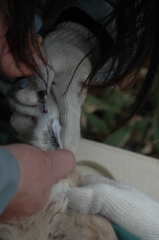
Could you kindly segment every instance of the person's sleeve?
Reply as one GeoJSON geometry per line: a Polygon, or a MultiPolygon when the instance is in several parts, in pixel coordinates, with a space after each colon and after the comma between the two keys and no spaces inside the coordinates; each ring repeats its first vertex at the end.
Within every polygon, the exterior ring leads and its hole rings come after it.
{"type": "Polygon", "coordinates": [[[126,230],[120,226],[114,223],[112,223],[112,225],[116,234],[118,238],[118,240],[142,240],[140,239],[126,230]]]}
{"type": "Polygon", "coordinates": [[[18,187],[20,179],[20,168],[18,163],[16,159],[12,154],[7,151],[2,147],[0,147],[0,214],[2,213],[14,195],[18,187]]]}

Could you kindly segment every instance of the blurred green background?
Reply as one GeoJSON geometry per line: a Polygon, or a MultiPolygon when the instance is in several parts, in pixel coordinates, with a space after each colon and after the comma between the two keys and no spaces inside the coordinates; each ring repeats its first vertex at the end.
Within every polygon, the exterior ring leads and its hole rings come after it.
{"type": "Polygon", "coordinates": [[[159,158],[159,89],[158,82],[159,76],[158,73],[155,77],[155,80],[150,93],[147,99],[135,116],[121,128],[115,132],[111,134],[107,134],[114,126],[118,126],[119,121],[124,115],[129,106],[133,103],[136,94],[139,88],[140,83],[138,83],[132,88],[128,90],[122,91],[117,87],[113,89],[109,89],[106,93],[96,94],[96,95],[89,93],[85,102],[82,108],[82,133],[84,137],[88,139],[93,140],[117,147],[118,147],[157,158],[159,158]]]}

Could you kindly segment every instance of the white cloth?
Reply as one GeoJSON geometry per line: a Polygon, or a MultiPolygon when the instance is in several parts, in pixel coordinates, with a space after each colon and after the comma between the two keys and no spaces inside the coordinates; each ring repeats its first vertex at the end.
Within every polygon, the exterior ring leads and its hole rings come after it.
{"type": "MultiPolygon", "coordinates": [[[[90,52],[97,43],[96,38],[84,27],[76,23],[67,22],[58,25],[57,29],[47,36],[43,43],[43,48],[49,61],[47,69],[46,68],[42,69],[44,78],[47,83],[47,87],[48,95],[54,95],[49,98],[54,98],[53,105],[57,104],[61,127],[61,136],[62,144],[64,148],[75,152],[78,146],[80,135],[80,120],[81,106],[85,98],[87,91],[86,89],[81,90],[82,85],[88,78],[92,68],[92,56],[90,52]]],[[[31,79],[30,78],[30,83],[27,88],[10,91],[9,101],[14,113],[11,120],[11,124],[20,132],[25,133],[30,133],[30,135],[35,135],[34,129],[35,127],[35,118],[33,121],[32,117],[37,118],[36,125],[39,118],[39,112],[36,81],[31,79]]],[[[45,142],[45,134],[43,134],[43,142],[45,142]]],[[[46,131],[46,127],[44,123],[44,128],[46,131]]],[[[39,125],[42,127],[42,124],[39,125]]]]}
{"type": "Polygon", "coordinates": [[[138,237],[144,240],[155,240],[159,239],[159,203],[152,199],[133,187],[129,185],[123,184],[107,178],[93,175],[82,176],[83,187],[79,188],[73,188],[69,193],[69,205],[73,210],[86,213],[99,214],[106,217],[115,223],[119,225],[138,237]]]}
{"type": "MultiPolygon", "coordinates": [[[[88,54],[92,49],[96,43],[96,37],[90,37],[89,31],[80,25],[73,23],[64,23],[59,25],[57,29],[47,37],[44,41],[43,47],[49,60],[48,76],[44,76],[48,86],[50,115],[49,118],[50,123],[54,118],[59,118],[62,127],[61,134],[62,143],[64,148],[75,152],[80,138],[80,115],[81,107],[86,95],[86,88],[81,93],[81,85],[87,78],[91,72],[92,64],[92,58],[88,54]]],[[[92,176],[83,177],[83,188],[76,188],[70,191],[69,197],[70,201],[70,207],[77,211],[103,215],[142,239],[149,240],[155,240],[159,239],[159,204],[131,186],[126,185],[104,178],[92,176]]],[[[48,145],[48,140],[46,141],[46,124],[41,124],[43,121],[38,102],[36,80],[32,77],[29,84],[26,88],[22,89],[17,88],[10,91],[9,101],[14,112],[11,122],[18,131],[31,135],[35,133],[34,129],[40,126],[40,130],[43,134],[39,136],[45,144],[48,145]]],[[[43,74],[47,74],[44,70],[43,74]]]]}

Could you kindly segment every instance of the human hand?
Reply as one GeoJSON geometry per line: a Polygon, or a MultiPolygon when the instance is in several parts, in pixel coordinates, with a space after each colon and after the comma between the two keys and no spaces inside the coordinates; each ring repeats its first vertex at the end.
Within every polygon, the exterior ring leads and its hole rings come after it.
{"type": "MultiPolygon", "coordinates": [[[[8,17],[7,9],[6,7],[6,12],[4,13],[1,8],[0,11],[0,73],[8,77],[9,78],[20,77],[25,76],[29,76],[34,74],[34,72],[30,67],[26,66],[26,64],[21,61],[16,59],[11,52],[9,48],[8,42],[6,36],[8,31],[10,27],[10,23],[8,21],[9,15],[8,17]]],[[[42,66],[43,65],[42,61],[36,52],[36,51],[33,46],[32,48],[33,58],[38,66],[42,66]]],[[[47,62],[47,59],[43,53],[41,46],[41,44],[43,40],[41,36],[37,35],[37,37],[35,34],[35,38],[37,38],[37,41],[39,45],[39,50],[40,50],[45,61],[47,62]]],[[[31,46],[31,41],[30,44],[31,46]]]]}
{"type": "MultiPolygon", "coordinates": [[[[38,148],[27,145],[21,144],[14,144],[3,147],[16,157],[20,166],[21,174],[21,178],[18,189],[15,195],[0,218],[2,221],[14,218],[21,217],[25,217],[33,214],[42,209],[48,200],[50,191],[53,184],[57,182],[58,180],[63,178],[73,171],[75,164],[74,156],[71,152],[63,150],[59,150],[51,152],[43,152],[38,148]]],[[[8,175],[11,170],[13,169],[8,169],[8,175]]]]}
{"type": "Polygon", "coordinates": [[[54,150],[58,148],[62,148],[61,137],[60,139],[61,126],[59,120],[59,111],[54,97],[51,91],[47,98],[47,102],[48,112],[47,116],[48,118],[47,123],[44,118],[38,97],[37,82],[35,77],[31,77],[26,88],[22,89],[17,85],[11,88],[8,94],[8,100],[12,109],[14,113],[11,119],[11,123],[17,131],[19,131],[32,145],[40,147],[42,150],[47,151],[54,150]]]}
{"type": "MultiPolygon", "coordinates": [[[[57,103],[61,127],[61,139],[64,149],[70,150],[74,153],[76,151],[80,137],[80,120],[81,106],[86,96],[87,91],[85,88],[82,92],[81,89],[82,83],[85,82],[91,71],[91,57],[86,56],[91,49],[93,45],[91,41],[97,42],[93,37],[88,40],[90,41],[84,41],[89,34],[89,31],[80,25],[73,23],[66,23],[60,25],[58,28],[44,39],[43,48],[48,58],[48,76],[43,68],[43,75],[47,85],[49,98],[51,95],[56,99],[52,105],[52,109],[57,103]]],[[[35,122],[32,118],[36,119],[36,124],[39,115],[37,113],[37,105],[39,109],[39,106],[37,94],[38,89],[31,82],[36,81],[29,79],[29,84],[25,89],[10,90],[11,93],[9,101],[14,113],[10,122],[17,131],[24,133],[26,128],[28,132],[35,129],[35,122]]],[[[46,137],[44,133],[43,135],[44,142],[46,137]]],[[[50,126],[52,120],[50,118],[50,126]]],[[[46,127],[44,123],[42,127],[46,127]]],[[[41,126],[41,131],[43,131],[41,126]]]]}
{"type": "Polygon", "coordinates": [[[152,199],[133,187],[129,185],[123,184],[113,180],[106,178],[98,176],[93,175],[90,175],[82,177],[83,187],[79,188],[74,188],[70,190],[69,195],[69,207],[75,211],[94,214],[99,214],[106,217],[113,222],[117,224],[138,237],[145,240],[155,240],[159,239],[159,203],[152,199]]]}

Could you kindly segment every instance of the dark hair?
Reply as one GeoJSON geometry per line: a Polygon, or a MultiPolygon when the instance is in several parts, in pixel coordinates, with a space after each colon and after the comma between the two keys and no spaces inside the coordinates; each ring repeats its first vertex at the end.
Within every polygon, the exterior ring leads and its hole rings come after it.
{"type": "MultiPolygon", "coordinates": [[[[102,55],[93,68],[91,73],[84,86],[97,90],[97,89],[102,90],[120,83],[132,73],[134,76],[131,81],[135,82],[139,75],[140,70],[146,65],[148,71],[145,75],[141,85],[140,90],[136,96],[136,100],[130,108],[124,120],[128,120],[138,109],[144,101],[150,90],[153,82],[154,76],[157,71],[159,58],[159,32],[158,25],[159,21],[158,0],[106,0],[112,7],[113,11],[99,22],[94,24],[90,29],[92,32],[96,33],[102,50],[102,55]],[[114,38],[107,37],[108,34],[99,34],[99,23],[102,27],[104,22],[106,22],[105,29],[111,29],[108,27],[114,25],[114,28],[110,34],[114,38]],[[101,69],[104,74],[104,81],[100,84],[91,85],[101,69]],[[107,65],[108,61],[112,63],[108,69],[107,65]]],[[[78,16],[79,10],[74,8],[70,14],[71,8],[70,10],[65,9],[65,13],[60,15],[61,18],[57,22],[64,20],[70,19],[70,15],[72,14],[71,18],[77,22],[79,21],[75,15],[78,16]]],[[[50,0],[44,9],[43,14],[44,23],[50,17],[52,8],[56,6],[57,0],[50,0]]],[[[89,23],[89,20],[87,16],[87,23],[83,23],[86,28],[89,23]]],[[[84,13],[80,19],[80,23],[85,17],[84,13]]],[[[52,27],[55,28],[55,23],[52,27]]]]}
{"type": "Polygon", "coordinates": [[[37,0],[3,0],[2,1],[0,5],[3,9],[4,3],[3,5],[4,1],[8,2],[7,3],[8,12],[9,29],[6,36],[8,41],[9,47],[15,59],[16,60],[20,60],[19,59],[36,72],[39,73],[37,64],[36,63],[32,53],[33,47],[38,56],[43,60],[42,54],[41,54],[37,38],[34,29],[34,17],[39,5],[39,1],[37,0]]]}
{"type": "MultiPolygon", "coordinates": [[[[109,46],[109,50],[105,51],[99,64],[93,71],[90,78],[89,83],[91,83],[92,79],[96,74],[108,60],[112,59],[112,64],[108,70],[105,74],[105,80],[101,86],[94,86],[94,88],[98,88],[100,89],[109,87],[119,83],[128,76],[132,73],[134,73],[133,82],[137,79],[139,71],[146,65],[148,70],[142,82],[142,85],[134,103],[130,108],[130,110],[126,117],[127,121],[133,115],[145,100],[151,89],[155,73],[157,72],[159,60],[159,31],[158,27],[159,19],[158,0],[127,0],[115,1],[107,0],[114,6],[114,10],[110,15],[105,17],[108,19],[107,28],[114,20],[116,24],[116,29],[114,29],[115,38],[112,46],[109,46]],[[113,69],[114,72],[113,77],[111,74],[113,69]],[[113,64],[116,63],[117,65],[113,64]]],[[[103,48],[106,47],[107,43],[103,41],[103,48]]]]}
{"type": "MultiPolygon", "coordinates": [[[[97,65],[93,69],[89,77],[89,87],[94,77],[103,66],[111,59],[112,63],[109,69],[105,71],[105,81],[100,85],[94,87],[97,88],[109,87],[119,83],[130,74],[134,71],[134,81],[137,79],[138,73],[147,61],[148,70],[145,76],[141,87],[135,102],[131,108],[129,113],[127,119],[131,117],[143,102],[148,94],[152,85],[155,73],[157,72],[159,56],[159,32],[158,25],[159,21],[158,0],[106,0],[112,5],[114,10],[110,15],[105,17],[107,23],[106,28],[115,20],[115,28],[113,33],[114,35],[113,44],[107,47],[108,43],[101,34],[100,43],[103,50],[101,58],[97,65]],[[112,71],[114,72],[112,76],[112,71]]],[[[39,3],[38,0],[8,0],[9,9],[11,16],[12,27],[9,32],[9,37],[8,39],[10,48],[13,53],[24,62],[35,70],[36,70],[36,65],[32,56],[29,42],[27,37],[29,32],[30,34],[32,43],[38,52],[38,48],[37,41],[34,37],[33,30],[33,21],[34,15],[39,3]]],[[[56,1],[52,0],[51,2],[52,6],[56,1]]]]}

